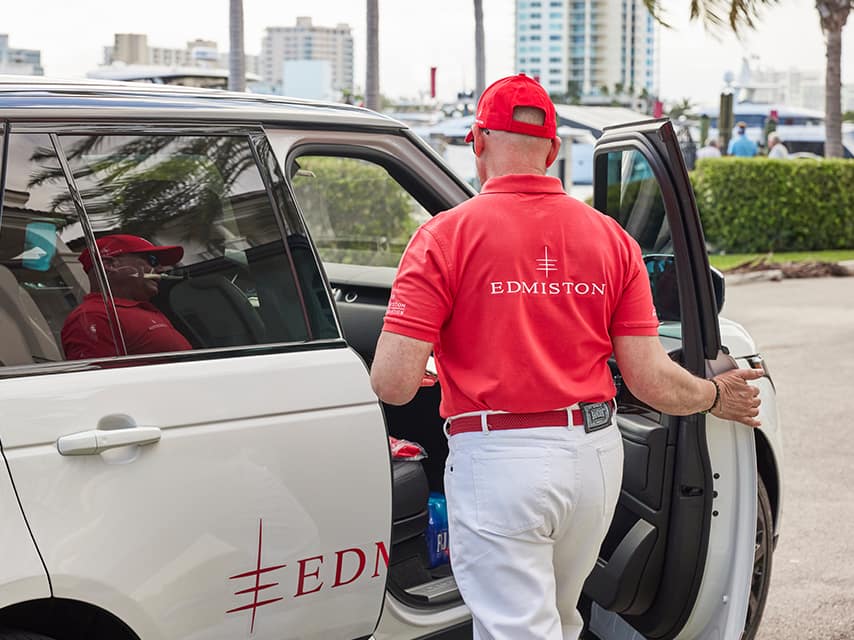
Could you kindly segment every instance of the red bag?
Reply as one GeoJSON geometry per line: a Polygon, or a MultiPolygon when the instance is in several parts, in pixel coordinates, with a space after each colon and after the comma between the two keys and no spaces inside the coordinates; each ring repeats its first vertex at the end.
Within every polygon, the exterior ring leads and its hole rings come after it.
{"type": "Polygon", "coordinates": [[[393,460],[394,459],[417,460],[425,459],[427,456],[426,452],[421,445],[407,440],[399,439],[389,436],[389,443],[393,460]]]}

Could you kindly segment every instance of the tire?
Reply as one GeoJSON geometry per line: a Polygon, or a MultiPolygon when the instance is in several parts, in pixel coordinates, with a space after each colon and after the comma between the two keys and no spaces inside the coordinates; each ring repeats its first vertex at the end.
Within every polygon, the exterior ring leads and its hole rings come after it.
{"type": "Polygon", "coordinates": [[[773,516],[769,497],[762,478],[758,477],[757,523],[754,561],[745,629],[742,638],[744,640],[753,640],[757,634],[766,602],[770,583],[773,553],[773,516]]]}
{"type": "Polygon", "coordinates": [[[53,640],[52,638],[37,633],[26,631],[20,631],[0,629],[0,640],[53,640]]]}

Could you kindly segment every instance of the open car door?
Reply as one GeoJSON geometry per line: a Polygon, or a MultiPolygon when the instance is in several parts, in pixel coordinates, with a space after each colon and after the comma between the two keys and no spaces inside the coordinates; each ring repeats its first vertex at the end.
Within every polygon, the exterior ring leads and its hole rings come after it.
{"type": "MultiPolygon", "coordinates": [[[[620,383],[619,370],[613,365],[618,388],[618,424],[623,436],[625,460],[623,487],[612,525],[601,549],[599,562],[585,584],[585,597],[591,601],[591,630],[603,639],[739,638],[744,627],[748,603],[756,518],[756,471],[754,438],[749,428],[702,415],[679,417],[661,414],[637,399],[620,383]]],[[[668,120],[654,120],[607,128],[594,149],[594,208],[616,219],[638,241],[647,265],[659,318],[661,341],[671,357],[697,376],[709,376],[738,366],[722,347],[717,315],[723,298],[722,278],[712,279],[698,211],[674,130],[668,120]]]]}

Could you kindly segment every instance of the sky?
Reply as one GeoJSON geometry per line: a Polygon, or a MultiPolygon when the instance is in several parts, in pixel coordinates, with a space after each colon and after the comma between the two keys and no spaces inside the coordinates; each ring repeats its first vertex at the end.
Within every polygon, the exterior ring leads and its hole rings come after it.
{"type": "MultiPolygon", "coordinates": [[[[0,0],[0,32],[9,34],[11,47],[42,49],[42,64],[47,75],[58,77],[81,77],[101,63],[103,47],[111,44],[115,32],[147,33],[150,46],[179,47],[196,38],[217,40],[220,51],[227,51],[229,0],[28,0],[0,0]]],[[[719,37],[706,33],[701,25],[688,20],[688,0],[663,0],[667,19],[673,28],[661,30],[660,96],[668,100],[688,99],[697,104],[713,103],[723,85],[723,76],[728,70],[738,74],[743,55],[758,56],[760,66],[778,69],[824,70],[825,48],[813,0],[783,0],[763,14],[756,31],[747,31],[741,41],[725,32],[719,37]]],[[[414,99],[425,96],[429,88],[429,68],[436,65],[438,97],[450,100],[459,90],[471,89],[474,83],[474,21],[472,3],[466,0],[380,0],[380,91],[389,97],[414,99]]],[[[365,2],[358,0],[314,0],[307,2],[244,0],[245,52],[259,54],[265,27],[293,25],[298,15],[310,15],[316,25],[333,26],[341,21],[352,26],[355,46],[355,80],[357,87],[364,85],[365,53],[365,2]]],[[[483,0],[486,41],[487,83],[514,72],[514,0],[483,0]]],[[[854,83],[854,16],[843,33],[842,80],[854,83]]]]}

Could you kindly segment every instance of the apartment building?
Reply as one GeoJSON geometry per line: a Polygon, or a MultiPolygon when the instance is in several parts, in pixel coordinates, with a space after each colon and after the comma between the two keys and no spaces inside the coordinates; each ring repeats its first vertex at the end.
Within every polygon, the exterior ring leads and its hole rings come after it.
{"type": "MultiPolygon", "coordinates": [[[[147,34],[117,33],[114,37],[114,44],[104,48],[103,64],[108,65],[118,62],[128,65],[150,65],[168,67],[198,67],[216,69],[228,69],[228,52],[219,52],[217,42],[211,40],[197,39],[187,42],[185,48],[149,47],[147,34]]],[[[246,73],[259,75],[259,55],[246,55],[246,73]]]]}
{"type": "Polygon", "coordinates": [[[9,48],[9,36],[6,34],[0,34],[0,74],[31,75],[44,75],[44,71],[41,65],[41,51],[33,49],[9,48]]]}
{"type": "Polygon", "coordinates": [[[644,6],[642,0],[516,0],[516,70],[537,78],[551,94],[568,94],[582,98],[631,93],[638,96],[644,89],[650,95],[657,95],[659,83],[658,24],[644,6]]]}
{"type": "Polygon", "coordinates": [[[298,17],[295,26],[270,27],[266,29],[262,44],[260,75],[264,82],[282,91],[285,84],[285,62],[290,61],[328,61],[331,70],[332,88],[339,92],[353,92],[353,39],[350,26],[346,24],[339,24],[334,27],[313,26],[311,17],[298,17]]]}

